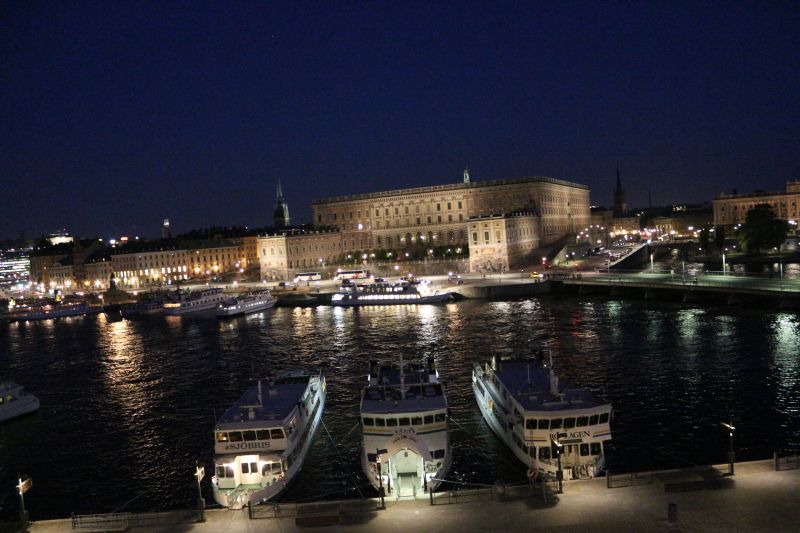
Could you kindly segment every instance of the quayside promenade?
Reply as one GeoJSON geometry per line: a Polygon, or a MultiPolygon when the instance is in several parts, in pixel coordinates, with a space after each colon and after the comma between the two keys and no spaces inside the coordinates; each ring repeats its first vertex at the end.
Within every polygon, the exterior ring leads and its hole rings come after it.
{"type": "MultiPolygon", "coordinates": [[[[206,521],[156,527],[130,527],[128,531],[155,532],[227,532],[231,533],[317,531],[393,532],[551,531],[564,532],[583,531],[797,531],[800,524],[800,469],[776,471],[772,460],[736,463],[734,476],[723,475],[728,465],[719,465],[708,470],[720,474],[712,479],[690,472],[656,472],[637,476],[632,484],[626,483],[624,476],[612,478],[617,488],[609,488],[607,478],[564,483],[564,494],[532,495],[522,498],[491,498],[448,504],[445,497],[433,506],[427,498],[396,502],[387,501],[385,510],[377,510],[377,502],[371,501],[358,512],[333,515],[329,510],[310,515],[318,519],[300,520],[296,517],[250,519],[247,511],[206,510],[206,521]],[[675,505],[670,516],[669,504],[675,505]]],[[[73,532],[71,520],[34,522],[29,530],[35,533],[73,532]]]]}

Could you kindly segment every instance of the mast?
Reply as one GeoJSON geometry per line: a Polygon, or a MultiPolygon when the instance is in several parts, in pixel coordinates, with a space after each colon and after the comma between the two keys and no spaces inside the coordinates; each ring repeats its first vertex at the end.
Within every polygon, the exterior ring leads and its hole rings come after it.
{"type": "Polygon", "coordinates": [[[405,400],[405,379],[403,361],[403,356],[401,351],[400,358],[400,385],[401,399],[405,400]]]}

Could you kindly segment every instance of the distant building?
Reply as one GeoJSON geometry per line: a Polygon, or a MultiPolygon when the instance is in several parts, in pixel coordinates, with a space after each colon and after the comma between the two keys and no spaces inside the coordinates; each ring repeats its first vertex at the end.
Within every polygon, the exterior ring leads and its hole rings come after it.
{"type": "Polygon", "coordinates": [[[172,234],[169,219],[164,219],[161,230],[161,238],[164,239],[168,239],[172,238],[172,234]]]}
{"type": "Polygon", "coordinates": [[[623,218],[628,216],[628,205],[626,199],[625,192],[621,182],[619,166],[617,166],[616,177],[616,183],[613,195],[614,197],[614,211],[613,213],[615,218],[623,218]]]}
{"type": "Polygon", "coordinates": [[[772,192],[758,191],[748,194],[721,194],[713,200],[713,216],[714,224],[720,226],[731,226],[745,222],[747,212],[757,205],[762,204],[770,205],[776,217],[787,220],[793,228],[796,228],[800,215],[800,180],[787,182],[785,192],[772,192]]]}
{"type": "Polygon", "coordinates": [[[274,227],[279,229],[282,228],[288,228],[291,224],[291,220],[288,205],[283,196],[280,179],[277,184],[277,198],[273,218],[274,227]]]}
{"type": "Polygon", "coordinates": [[[323,271],[328,267],[341,261],[344,253],[342,234],[335,230],[309,231],[297,229],[288,231],[273,235],[258,237],[259,259],[262,279],[267,280],[289,279],[298,271],[323,271]]]}

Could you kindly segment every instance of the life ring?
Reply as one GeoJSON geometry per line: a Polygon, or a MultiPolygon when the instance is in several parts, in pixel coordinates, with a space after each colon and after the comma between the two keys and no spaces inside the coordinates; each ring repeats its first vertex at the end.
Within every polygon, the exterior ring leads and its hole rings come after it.
{"type": "Polygon", "coordinates": [[[531,481],[535,481],[537,476],[537,470],[534,468],[529,468],[527,472],[527,476],[531,481]]]}

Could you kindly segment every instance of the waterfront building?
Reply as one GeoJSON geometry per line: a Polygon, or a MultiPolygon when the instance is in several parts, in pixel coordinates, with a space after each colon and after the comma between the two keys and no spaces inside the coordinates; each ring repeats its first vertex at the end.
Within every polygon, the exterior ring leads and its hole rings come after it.
{"type": "Polygon", "coordinates": [[[21,284],[28,284],[30,277],[30,259],[27,252],[23,250],[13,249],[0,252],[0,290],[21,284]]]}
{"type": "Polygon", "coordinates": [[[309,270],[322,271],[329,265],[338,263],[342,260],[344,252],[343,240],[341,232],[334,230],[309,230],[298,229],[281,232],[277,234],[258,237],[258,243],[261,278],[267,280],[289,279],[298,271],[309,270]]]}
{"type": "Polygon", "coordinates": [[[521,265],[540,244],[538,217],[532,212],[521,211],[516,213],[505,215],[477,217],[469,220],[468,225],[469,230],[470,272],[508,271],[521,265]]]}
{"type": "Polygon", "coordinates": [[[800,214],[800,180],[787,182],[785,191],[771,192],[758,191],[748,194],[738,195],[735,190],[732,194],[720,194],[713,201],[713,218],[715,226],[731,226],[745,222],[747,212],[757,205],[762,204],[770,205],[776,217],[787,220],[792,228],[796,229],[800,214]]]}
{"type": "Polygon", "coordinates": [[[473,181],[466,170],[464,180],[460,183],[342,196],[319,200],[312,203],[315,224],[338,227],[341,232],[344,250],[382,249],[395,250],[414,245],[468,245],[467,228],[470,218],[485,216],[497,216],[522,210],[535,213],[541,246],[552,243],[589,224],[589,188],[584,185],[546,177],[534,177],[481,181],[473,181]]]}

